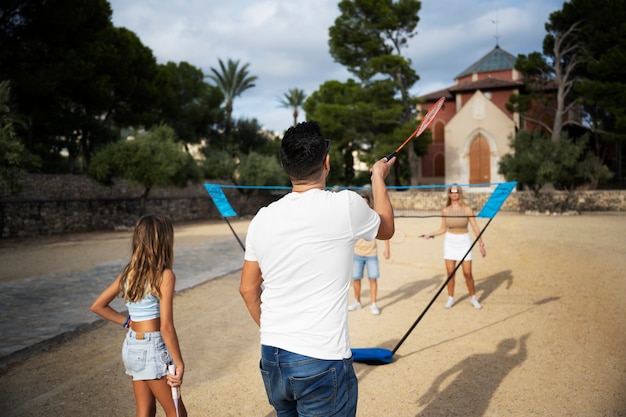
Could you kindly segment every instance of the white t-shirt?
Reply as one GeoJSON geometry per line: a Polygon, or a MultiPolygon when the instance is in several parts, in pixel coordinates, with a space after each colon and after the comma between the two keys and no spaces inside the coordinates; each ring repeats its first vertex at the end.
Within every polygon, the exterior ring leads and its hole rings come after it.
{"type": "Polygon", "coordinates": [[[261,297],[261,344],[280,348],[303,355],[326,360],[339,360],[351,356],[347,316],[348,291],[350,287],[354,245],[359,238],[370,240],[375,238],[380,222],[380,216],[369,207],[357,193],[348,190],[335,192],[313,189],[302,193],[291,193],[261,209],[251,222],[247,233],[245,260],[258,262],[263,275],[264,287],[261,297]]]}

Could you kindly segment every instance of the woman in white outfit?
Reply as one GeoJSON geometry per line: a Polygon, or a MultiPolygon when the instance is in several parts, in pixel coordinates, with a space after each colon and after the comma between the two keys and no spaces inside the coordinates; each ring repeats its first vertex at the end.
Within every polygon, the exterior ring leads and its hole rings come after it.
{"type": "MultiPolygon", "coordinates": [[[[432,238],[445,233],[444,246],[444,259],[448,277],[454,272],[457,262],[462,261],[461,266],[468,290],[471,297],[470,302],[476,309],[483,308],[475,296],[475,289],[472,271],[472,252],[468,252],[472,244],[468,229],[468,223],[477,237],[480,231],[476,221],[474,211],[464,203],[462,196],[462,188],[453,184],[448,190],[446,207],[442,211],[442,220],[440,228],[434,232],[422,235],[425,239],[432,238]]],[[[451,308],[455,303],[454,297],[455,279],[454,274],[447,284],[448,298],[444,308],[451,308]]],[[[486,249],[481,237],[478,241],[481,255],[486,257],[486,249]]]]}

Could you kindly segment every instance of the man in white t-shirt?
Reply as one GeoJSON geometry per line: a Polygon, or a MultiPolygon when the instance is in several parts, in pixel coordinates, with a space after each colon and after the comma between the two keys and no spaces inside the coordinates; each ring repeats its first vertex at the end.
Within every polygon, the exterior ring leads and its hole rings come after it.
{"type": "Polygon", "coordinates": [[[261,371],[269,401],[280,416],[316,415],[321,416],[355,416],[358,393],[356,376],[353,369],[348,330],[347,304],[350,285],[354,244],[359,238],[388,240],[394,234],[394,215],[384,181],[395,161],[382,158],[371,169],[371,177],[374,208],[370,208],[357,193],[348,190],[337,192],[326,191],[326,178],[330,170],[329,141],[324,138],[317,123],[309,120],[288,129],[281,143],[280,160],[292,183],[292,192],[259,211],[251,222],[247,233],[245,258],[241,276],[240,292],[253,319],[260,326],[261,348],[261,371]]]}

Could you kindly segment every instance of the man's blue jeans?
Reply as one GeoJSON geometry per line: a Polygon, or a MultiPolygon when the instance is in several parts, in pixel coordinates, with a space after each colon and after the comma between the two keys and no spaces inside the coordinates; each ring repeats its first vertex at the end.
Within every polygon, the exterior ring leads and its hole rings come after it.
{"type": "Polygon", "coordinates": [[[355,417],[358,397],[358,383],[353,367],[353,359],[335,360],[322,360],[301,355],[274,347],[262,345],[260,367],[269,402],[275,408],[278,417],[331,417],[355,417]]]}

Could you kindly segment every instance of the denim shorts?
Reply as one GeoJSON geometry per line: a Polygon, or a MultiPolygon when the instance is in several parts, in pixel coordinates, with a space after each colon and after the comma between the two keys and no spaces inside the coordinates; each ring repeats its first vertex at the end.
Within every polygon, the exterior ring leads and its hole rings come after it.
{"type": "Polygon", "coordinates": [[[355,417],[358,395],[358,382],[354,371],[352,358],[340,360],[322,360],[298,354],[274,347],[262,345],[261,354],[260,368],[269,403],[275,408],[278,417],[355,417]]]}
{"type": "Polygon", "coordinates": [[[137,339],[137,331],[129,330],[124,341],[122,351],[122,357],[126,370],[126,374],[132,376],[133,380],[149,380],[160,379],[167,374],[167,366],[172,360],[164,342],[160,331],[143,333],[143,340],[137,339]]]}
{"type": "Polygon", "coordinates": [[[353,269],[352,280],[358,280],[363,278],[364,267],[367,269],[367,275],[369,279],[376,279],[380,277],[378,257],[376,256],[366,256],[354,255],[353,265],[353,269]]]}

